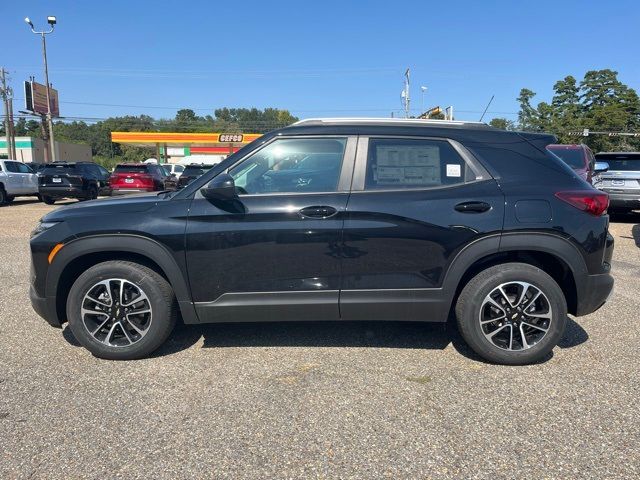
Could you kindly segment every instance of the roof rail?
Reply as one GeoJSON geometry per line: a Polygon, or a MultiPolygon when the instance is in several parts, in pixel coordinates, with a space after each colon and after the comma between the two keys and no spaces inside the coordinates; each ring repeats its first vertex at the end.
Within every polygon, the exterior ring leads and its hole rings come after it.
{"type": "Polygon", "coordinates": [[[371,117],[337,117],[333,118],[311,118],[298,121],[292,125],[325,124],[354,123],[381,124],[387,124],[391,123],[398,124],[423,125],[465,125],[488,126],[485,122],[465,121],[456,121],[429,119],[424,119],[371,117]]]}

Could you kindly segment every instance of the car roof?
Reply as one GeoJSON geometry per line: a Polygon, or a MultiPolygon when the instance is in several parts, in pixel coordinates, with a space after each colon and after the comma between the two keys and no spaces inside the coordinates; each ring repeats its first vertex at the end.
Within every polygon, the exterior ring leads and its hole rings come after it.
{"type": "Polygon", "coordinates": [[[483,122],[463,121],[451,121],[443,120],[423,119],[360,117],[351,117],[339,118],[313,118],[301,120],[291,126],[331,125],[339,125],[362,126],[370,125],[385,126],[403,126],[426,127],[431,126],[455,128],[463,126],[467,128],[488,129],[495,128],[483,122]]]}
{"type": "Polygon", "coordinates": [[[588,148],[586,145],[582,144],[551,144],[547,146],[547,148],[556,149],[583,149],[588,148]]]}
{"type": "Polygon", "coordinates": [[[415,119],[375,118],[366,118],[313,118],[299,121],[289,126],[269,133],[268,136],[296,135],[382,135],[440,137],[449,138],[461,141],[477,142],[510,143],[514,141],[514,137],[520,137],[517,141],[529,141],[534,143],[540,148],[557,141],[553,134],[510,131],[496,128],[482,122],[455,121],[415,119]]]}

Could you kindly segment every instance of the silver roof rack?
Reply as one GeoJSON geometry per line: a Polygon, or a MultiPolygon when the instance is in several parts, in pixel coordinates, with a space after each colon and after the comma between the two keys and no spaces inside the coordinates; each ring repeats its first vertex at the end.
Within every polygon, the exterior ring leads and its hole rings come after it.
{"type": "Polygon", "coordinates": [[[367,117],[338,117],[334,118],[312,118],[301,120],[292,125],[319,124],[353,124],[351,123],[381,124],[420,125],[464,125],[487,126],[485,122],[463,121],[455,121],[428,119],[385,118],[367,117]]]}

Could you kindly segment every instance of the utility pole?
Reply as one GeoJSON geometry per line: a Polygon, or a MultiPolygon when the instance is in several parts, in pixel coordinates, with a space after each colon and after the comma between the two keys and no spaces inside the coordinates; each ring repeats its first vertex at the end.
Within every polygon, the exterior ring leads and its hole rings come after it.
{"type": "Polygon", "coordinates": [[[48,133],[49,147],[50,155],[49,153],[48,161],[55,162],[56,160],[55,144],[53,128],[51,105],[51,95],[50,91],[51,87],[49,82],[48,69],[46,46],[46,35],[53,33],[55,24],[57,23],[56,17],[52,16],[47,17],[47,21],[50,26],[50,31],[36,31],[31,21],[28,17],[24,20],[31,28],[32,32],[41,36],[42,40],[42,44],[44,65],[44,70],[46,90],[47,104],[47,112],[46,117],[48,133]]]}
{"type": "Polygon", "coordinates": [[[5,68],[0,68],[0,96],[2,97],[4,110],[6,147],[8,158],[15,158],[13,138],[13,126],[10,105],[10,101],[12,94],[10,87],[7,86],[7,80],[5,68]]]}
{"type": "Polygon", "coordinates": [[[405,78],[404,101],[405,117],[409,119],[410,113],[410,70],[411,69],[407,68],[405,74],[405,78]]]}

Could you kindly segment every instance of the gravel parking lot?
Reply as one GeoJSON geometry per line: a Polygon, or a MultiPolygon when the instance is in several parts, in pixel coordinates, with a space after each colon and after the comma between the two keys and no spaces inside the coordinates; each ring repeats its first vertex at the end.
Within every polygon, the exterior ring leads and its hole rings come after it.
{"type": "Polygon", "coordinates": [[[0,211],[0,478],[434,478],[637,478],[640,474],[639,350],[640,336],[640,215],[613,219],[611,230],[616,239],[613,267],[617,283],[613,297],[599,312],[570,322],[565,337],[546,362],[528,367],[502,367],[481,362],[464,344],[453,328],[411,323],[327,323],[214,325],[178,328],[167,344],[150,359],[132,362],[112,362],[95,359],[77,343],[68,329],[61,331],[50,327],[32,311],[28,298],[29,264],[28,237],[38,218],[53,208],[24,198],[0,211]]]}

